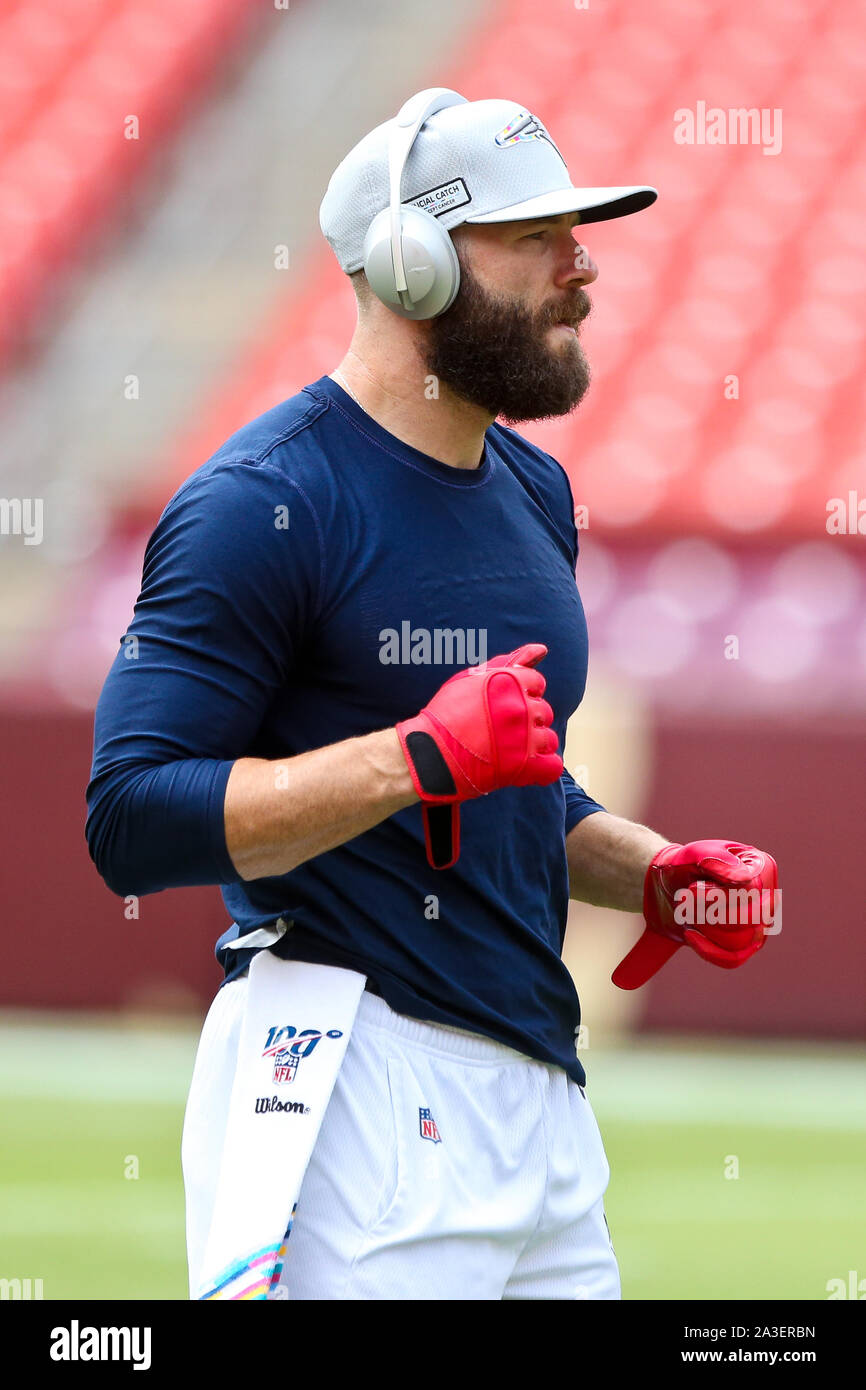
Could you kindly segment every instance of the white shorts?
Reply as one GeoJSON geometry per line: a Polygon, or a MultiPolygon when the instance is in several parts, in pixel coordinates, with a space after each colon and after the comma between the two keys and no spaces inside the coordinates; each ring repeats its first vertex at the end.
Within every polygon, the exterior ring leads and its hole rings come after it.
{"type": "MultiPolygon", "coordinates": [[[[299,1194],[280,1284],[270,1296],[292,1300],[379,1300],[620,1299],[619,1273],[602,1206],[610,1171],[597,1124],[585,1092],[560,1068],[535,1061],[480,1035],[398,1015],[380,997],[364,991],[345,1056],[299,1194]]],[[[195,1289],[211,1217],[247,985],[246,975],[223,986],[214,999],[203,1028],[185,1116],[182,1148],[191,1290],[195,1289]]],[[[264,1184],[279,1181],[263,1152],[259,1178],[264,1184]]]]}

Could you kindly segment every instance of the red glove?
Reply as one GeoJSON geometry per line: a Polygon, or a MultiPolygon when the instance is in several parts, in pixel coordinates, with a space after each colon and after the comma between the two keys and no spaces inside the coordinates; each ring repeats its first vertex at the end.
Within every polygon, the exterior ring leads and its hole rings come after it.
{"type": "Polygon", "coordinates": [[[564,771],[556,733],[551,727],[554,712],[543,697],[545,678],[533,668],[548,654],[543,644],[528,644],[508,654],[462,670],[445,682],[417,716],[395,726],[416,790],[421,798],[428,861],[434,869],[451,867],[459,856],[459,803],[506,786],[547,785],[556,781],[564,771]]]}
{"type": "Polygon", "coordinates": [[[612,981],[622,989],[635,989],[644,983],[685,943],[703,959],[728,970],[739,966],[763,947],[776,904],[777,864],[769,854],[738,842],[706,840],[682,845],[666,845],[653,859],[645,877],[643,907],[647,929],[613,973],[612,981]],[[728,889],[757,889],[748,898],[728,889]],[[720,884],[725,891],[723,900],[711,886],[720,884]],[[687,890],[693,900],[690,904],[680,890],[687,890]]]}

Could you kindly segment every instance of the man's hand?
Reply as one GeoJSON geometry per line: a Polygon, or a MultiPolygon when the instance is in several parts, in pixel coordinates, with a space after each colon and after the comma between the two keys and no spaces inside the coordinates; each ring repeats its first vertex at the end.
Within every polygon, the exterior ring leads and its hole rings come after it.
{"type": "Polygon", "coordinates": [[[685,943],[703,959],[728,970],[742,964],[765,945],[768,901],[774,913],[778,877],[776,861],[767,853],[738,842],[707,840],[682,845],[670,844],[661,849],[649,865],[644,884],[643,909],[647,925],[643,935],[613,973],[612,981],[622,989],[635,989],[644,983],[685,943]]]}
{"type": "Polygon", "coordinates": [[[506,786],[547,785],[559,780],[563,770],[556,733],[551,727],[553,711],[543,696],[546,680],[534,667],[547,655],[547,648],[541,644],[529,644],[481,665],[468,667],[447,680],[417,716],[395,726],[416,791],[421,799],[428,861],[434,869],[451,867],[459,856],[459,803],[506,786]]]}

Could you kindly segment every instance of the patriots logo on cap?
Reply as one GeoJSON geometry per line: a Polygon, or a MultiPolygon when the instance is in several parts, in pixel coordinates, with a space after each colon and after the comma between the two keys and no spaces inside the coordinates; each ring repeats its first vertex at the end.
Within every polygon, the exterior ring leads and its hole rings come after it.
{"type": "Polygon", "coordinates": [[[562,154],[539,119],[522,108],[495,137],[495,142],[501,147],[512,145],[525,141],[536,139],[546,139],[562,160],[562,154]]]}

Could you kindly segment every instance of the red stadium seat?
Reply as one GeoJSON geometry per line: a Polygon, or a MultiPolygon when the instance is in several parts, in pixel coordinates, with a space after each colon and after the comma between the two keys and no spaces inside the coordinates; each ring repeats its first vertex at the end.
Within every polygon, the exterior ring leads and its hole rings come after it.
{"type": "Polygon", "coordinates": [[[45,7],[26,0],[0,18],[0,206],[10,204],[8,215],[0,214],[10,236],[0,252],[0,295],[4,308],[0,356],[14,352],[40,302],[40,286],[47,285],[45,254],[50,256],[53,276],[80,259],[98,225],[119,206],[121,190],[141,174],[156,134],[164,139],[191,108],[196,92],[221,56],[251,24],[255,14],[246,0],[150,0],[144,7],[135,0],[66,0],[46,13],[45,7]],[[146,134],[140,142],[124,138],[124,122],[129,115],[137,116],[146,134]],[[25,201],[31,210],[23,220],[19,212],[25,201]]]}

